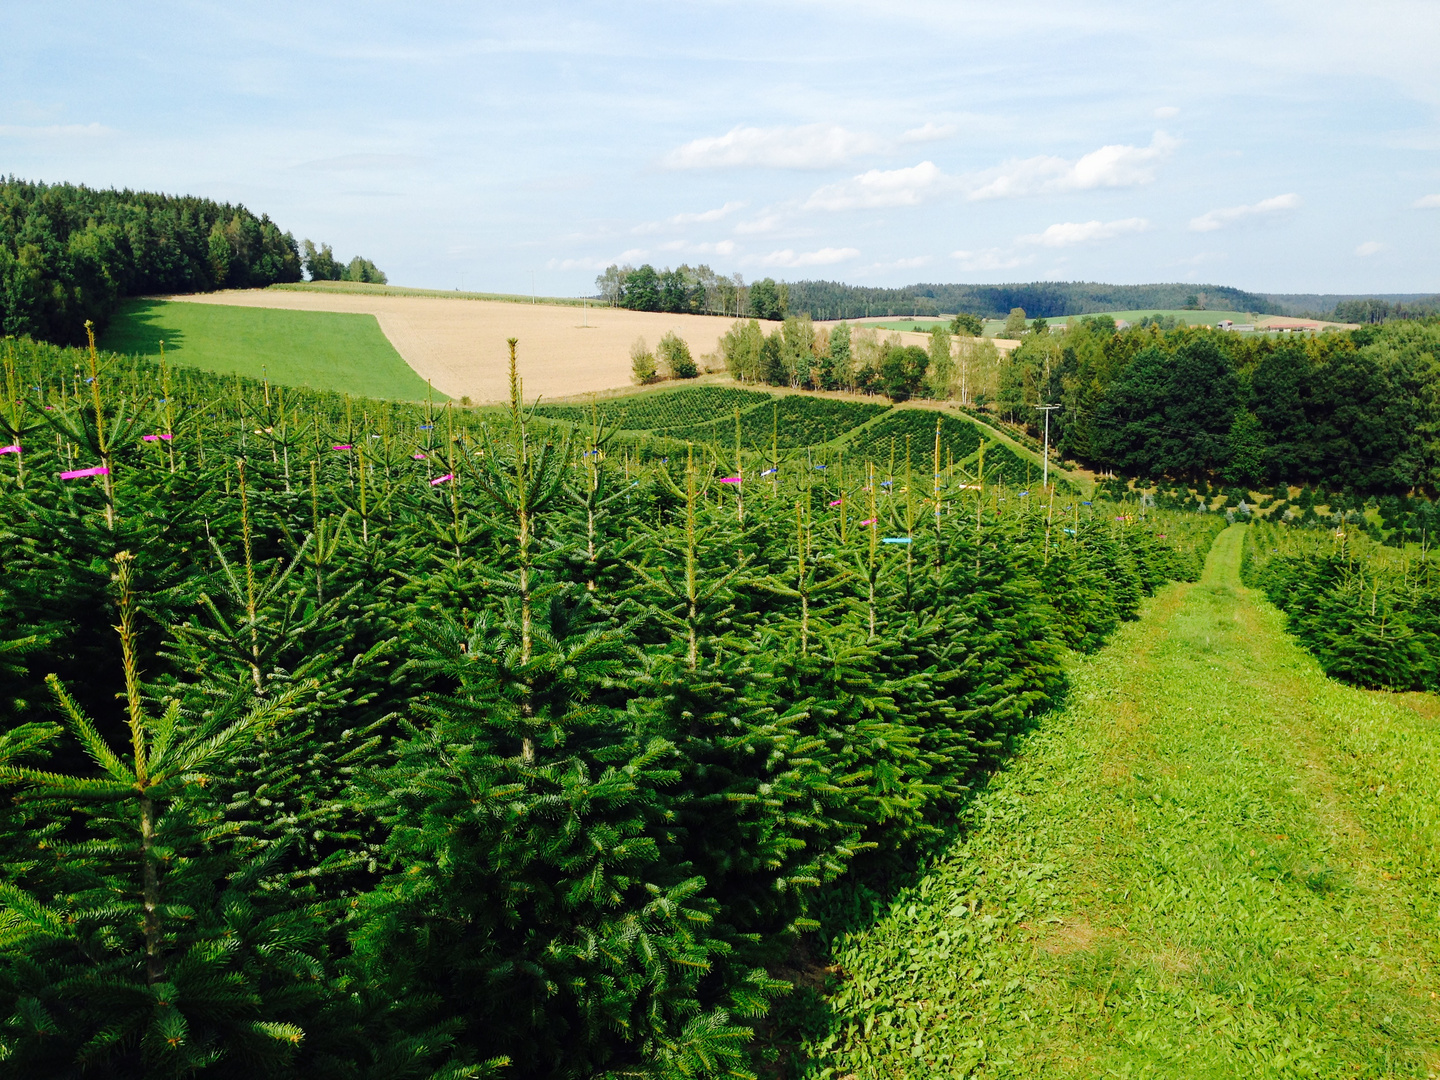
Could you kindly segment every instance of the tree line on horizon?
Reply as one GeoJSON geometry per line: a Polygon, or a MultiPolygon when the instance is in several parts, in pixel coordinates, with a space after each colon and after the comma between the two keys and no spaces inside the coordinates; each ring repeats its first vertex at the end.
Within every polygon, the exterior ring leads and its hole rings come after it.
{"type": "Polygon", "coordinates": [[[692,267],[686,264],[660,270],[647,263],[637,267],[613,264],[595,279],[599,299],[612,306],[634,310],[686,314],[748,315],[765,320],[782,320],[789,310],[788,286],[769,277],[747,284],[742,274],[736,273],[727,277],[717,274],[707,265],[692,267]]]}
{"type": "Polygon", "coordinates": [[[1213,479],[1236,484],[1307,483],[1360,492],[1440,491],[1440,319],[1401,321],[1344,332],[1281,337],[1238,335],[1159,318],[1122,330],[1110,316],[1082,317],[1053,332],[1044,317],[1028,322],[1017,308],[1008,321],[1025,330],[1019,346],[1003,354],[991,339],[979,337],[979,318],[964,315],[933,327],[924,348],[864,324],[817,325],[806,316],[789,316],[767,334],[759,319],[736,320],[720,341],[717,358],[738,382],[883,395],[896,402],[920,396],[988,411],[1040,437],[1039,404],[1054,404],[1049,437],[1056,454],[1096,468],[1147,478],[1213,479]]]}
{"type": "Polygon", "coordinates": [[[13,177],[0,178],[0,334],[67,344],[83,342],[87,320],[102,328],[124,298],[145,294],[207,292],[222,288],[256,288],[303,279],[385,282],[385,275],[364,258],[338,263],[328,245],[300,244],[266,215],[257,216],[245,206],[196,197],[23,181],[13,177]]]}
{"type": "Polygon", "coordinates": [[[1061,455],[1133,477],[1217,478],[1238,485],[1308,483],[1358,492],[1395,493],[1440,490],[1440,320],[1394,322],[1347,332],[1279,337],[1228,334],[1205,327],[1179,327],[1165,332],[1157,324],[1120,331],[1104,316],[1073,322],[1063,334],[1031,333],[1004,359],[994,406],[1001,417],[1039,432],[1038,404],[1060,404],[1051,415],[1050,441],[1061,455]]]}

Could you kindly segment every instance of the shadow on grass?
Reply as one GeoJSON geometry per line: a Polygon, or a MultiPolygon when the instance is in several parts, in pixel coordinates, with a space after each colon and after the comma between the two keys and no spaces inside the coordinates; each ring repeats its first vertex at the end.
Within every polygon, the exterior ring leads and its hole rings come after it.
{"type": "Polygon", "coordinates": [[[100,336],[99,344],[102,349],[118,353],[158,358],[162,341],[167,350],[182,349],[185,343],[185,331],[167,323],[163,316],[170,306],[166,301],[139,299],[124,301],[100,336]]]}
{"type": "Polygon", "coordinates": [[[838,1031],[846,1017],[830,1008],[830,999],[849,976],[834,960],[833,943],[872,928],[887,915],[898,898],[917,887],[937,863],[968,838],[967,811],[977,797],[987,790],[990,782],[1024,752],[1028,738],[1038,731],[1047,715],[1065,706],[1069,687],[1060,688],[1044,711],[1028,717],[1006,740],[1004,748],[991,765],[976,770],[963,797],[939,807],[929,824],[937,831],[904,849],[883,842],[876,851],[858,856],[843,877],[820,889],[807,915],[821,924],[819,930],[800,936],[784,960],[771,966],[770,973],[791,983],[792,991],[775,1000],[767,1016],[755,1025],[755,1064],[765,1080],[793,1080],[805,1074],[808,1062],[801,1047],[823,1042],[827,1036],[838,1031]]]}

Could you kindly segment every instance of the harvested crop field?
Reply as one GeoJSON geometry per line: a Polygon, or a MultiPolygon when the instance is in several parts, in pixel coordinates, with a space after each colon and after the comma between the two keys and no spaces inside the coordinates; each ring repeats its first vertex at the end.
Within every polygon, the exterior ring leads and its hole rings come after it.
{"type": "Polygon", "coordinates": [[[386,337],[422,379],[429,379],[437,389],[454,398],[468,397],[477,404],[508,399],[507,337],[517,337],[526,398],[556,398],[621,388],[631,384],[630,347],[641,336],[652,350],[665,332],[673,330],[688,343],[696,359],[716,351],[718,341],[734,319],[717,316],[685,315],[493,301],[276,290],[239,290],[165,298],[172,301],[277,309],[373,314],[386,337]]]}

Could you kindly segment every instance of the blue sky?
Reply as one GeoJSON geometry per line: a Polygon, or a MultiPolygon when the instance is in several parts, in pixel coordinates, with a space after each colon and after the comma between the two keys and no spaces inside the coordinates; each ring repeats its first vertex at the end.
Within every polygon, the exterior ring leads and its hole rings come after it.
{"type": "Polygon", "coordinates": [[[915,281],[1200,281],[1263,291],[1440,292],[1440,5],[1430,0],[1260,0],[1208,3],[1013,0],[1009,3],[508,3],[45,3],[11,0],[0,12],[0,171],[27,178],[183,192],[242,202],[296,233],[373,259],[401,284],[573,295],[592,291],[594,275],[609,262],[708,263],[719,272],[897,286],[915,281]]]}

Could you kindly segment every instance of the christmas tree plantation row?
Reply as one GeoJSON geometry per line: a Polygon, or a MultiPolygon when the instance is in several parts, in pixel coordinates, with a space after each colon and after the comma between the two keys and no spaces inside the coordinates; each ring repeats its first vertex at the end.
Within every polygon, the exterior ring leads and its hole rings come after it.
{"type": "Polygon", "coordinates": [[[0,1060],[7,1075],[405,1077],[735,1076],[750,1072],[749,1026],[787,986],[767,973],[806,929],[817,892],[848,873],[875,873],[945,829],[977,774],[1001,761],[1010,738],[1062,691],[1064,648],[1092,649],[1163,580],[1194,577],[1217,524],[1197,515],[1142,518],[999,485],[920,455],[895,473],[858,461],[831,469],[613,448],[608,431],[538,431],[520,406],[498,417],[301,393],[20,343],[6,357],[6,451],[0,455],[0,781],[0,1060]]]}
{"type": "Polygon", "coordinates": [[[1317,657],[1328,675],[1365,688],[1440,691],[1440,577],[1428,543],[1396,548],[1377,543],[1359,527],[1348,525],[1322,532],[1267,521],[1253,524],[1247,532],[1242,573],[1245,583],[1261,589],[1287,616],[1288,629],[1317,657]]]}

